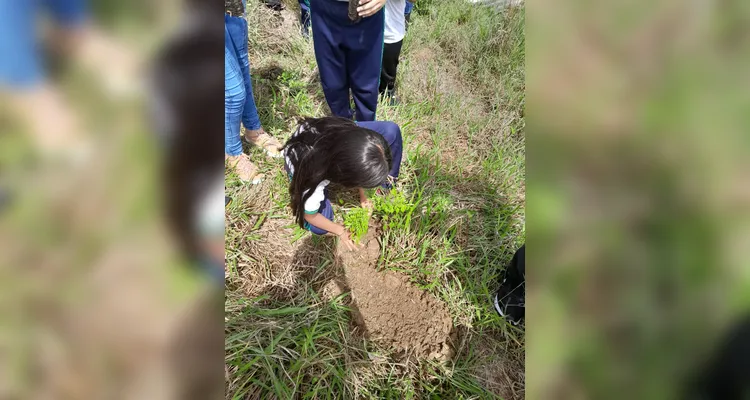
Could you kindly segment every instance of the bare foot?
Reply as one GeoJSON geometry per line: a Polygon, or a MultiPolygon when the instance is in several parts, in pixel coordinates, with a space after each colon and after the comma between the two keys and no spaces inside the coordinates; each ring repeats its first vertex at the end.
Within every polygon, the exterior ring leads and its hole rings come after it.
{"type": "Polygon", "coordinates": [[[264,175],[259,172],[257,167],[250,161],[249,156],[243,153],[237,156],[231,156],[225,155],[225,159],[230,167],[233,168],[239,177],[244,182],[248,182],[251,184],[257,184],[261,182],[264,177],[264,175]]]}

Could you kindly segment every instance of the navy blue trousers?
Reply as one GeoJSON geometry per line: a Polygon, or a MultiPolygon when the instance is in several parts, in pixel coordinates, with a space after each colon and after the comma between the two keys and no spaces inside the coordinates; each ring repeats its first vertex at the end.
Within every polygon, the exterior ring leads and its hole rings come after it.
{"type": "Polygon", "coordinates": [[[383,47],[385,14],[383,9],[371,17],[364,18],[355,24],[348,19],[348,2],[333,0],[310,0],[312,27],[315,54],[324,93],[328,104],[333,114],[340,117],[352,119],[349,91],[353,96],[356,110],[355,115],[357,121],[375,121],[383,47]]]}

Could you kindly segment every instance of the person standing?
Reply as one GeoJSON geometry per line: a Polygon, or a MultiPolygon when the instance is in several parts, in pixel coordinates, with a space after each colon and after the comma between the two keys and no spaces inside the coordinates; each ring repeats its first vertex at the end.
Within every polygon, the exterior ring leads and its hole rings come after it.
{"type": "Polygon", "coordinates": [[[390,101],[391,106],[396,104],[395,91],[395,84],[400,54],[406,30],[406,18],[404,13],[406,0],[387,0],[385,15],[384,45],[379,88],[379,93],[390,101]]]}
{"type": "Polygon", "coordinates": [[[241,179],[252,184],[258,184],[264,176],[259,173],[258,169],[250,160],[248,155],[243,153],[240,132],[240,123],[246,127],[245,139],[252,144],[261,147],[269,155],[273,157],[280,157],[280,143],[264,131],[260,122],[253,96],[248,53],[248,26],[244,15],[245,11],[245,3],[241,0],[225,0],[225,158],[241,179]]]}
{"type": "Polygon", "coordinates": [[[382,58],[385,14],[382,9],[387,0],[349,0],[310,0],[311,20],[315,55],[324,94],[330,109],[335,116],[350,119],[354,116],[357,121],[374,121],[377,107],[379,78],[382,58]],[[355,104],[355,111],[351,110],[350,91],[355,104]]]}

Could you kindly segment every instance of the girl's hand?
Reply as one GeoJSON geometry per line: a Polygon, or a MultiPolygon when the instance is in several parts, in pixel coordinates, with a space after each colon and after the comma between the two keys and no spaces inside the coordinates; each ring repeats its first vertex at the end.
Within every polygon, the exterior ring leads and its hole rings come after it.
{"type": "Polygon", "coordinates": [[[366,209],[373,212],[374,206],[371,200],[366,198],[365,199],[361,199],[361,207],[366,209]]]}
{"type": "Polygon", "coordinates": [[[342,233],[338,235],[337,235],[340,239],[341,242],[345,247],[348,251],[354,251],[361,247],[354,243],[355,242],[351,239],[349,231],[345,228],[342,233]]]}
{"type": "Polygon", "coordinates": [[[362,207],[371,211],[373,210],[373,205],[372,201],[369,200],[363,188],[358,188],[359,195],[361,204],[362,207]]]}
{"type": "Polygon", "coordinates": [[[360,0],[360,6],[356,9],[360,17],[368,17],[378,12],[386,4],[386,0],[360,0]]]}

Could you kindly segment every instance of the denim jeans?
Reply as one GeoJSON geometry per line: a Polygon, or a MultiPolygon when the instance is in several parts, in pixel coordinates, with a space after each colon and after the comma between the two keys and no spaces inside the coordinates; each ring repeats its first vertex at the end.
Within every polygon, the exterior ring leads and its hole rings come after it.
{"type": "Polygon", "coordinates": [[[244,17],[237,17],[225,15],[225,153],[233,157],[242,153],[242,145],[240,137],[240,122],[249,130],[261,129],[261,125],[254,100],[249,69],[247,23],[244,17]]]}
{"type": "Polygon", "coordinates": [[[75,28],[81,25],[90,16],[86,0],[0,0],[0,87],[4,86],[16,89],[28,88],[37,84],[44,80],[45,76],[40,45],[36,42],[38,13],[47,12],[57,25],[66,28],[75,28]]]}

